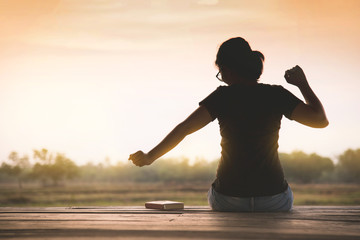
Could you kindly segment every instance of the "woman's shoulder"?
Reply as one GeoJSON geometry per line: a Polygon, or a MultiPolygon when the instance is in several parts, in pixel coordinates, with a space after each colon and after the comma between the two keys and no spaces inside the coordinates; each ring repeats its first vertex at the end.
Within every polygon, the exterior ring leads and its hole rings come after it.
{"type": "Polygon", "coordinates": [[[262,83],[258,83],[254,85],[243,85],[237,84],[228,86],[227,84],[226,86],[222,85],[218,86],[214,92],[214,93],[221,94],[225,94],[233,92],[246,92],[250,91],[251,92],[259,90],[262,92],[270,92],[277,93],[282,92],[287,90],[281,85],[271,84],[262,83]]]}
{"type": "Polygon", "coordinates": [[[264,90],[265,91],[275,93],[281,93],[285,91],[287,91],[282,85],[272,84],[267,84],[259,83],[259,88],[264,90]]]}
{"type": "Polygon", "coordinates": [[[212,93],[216,94],[220,94],[226,92],[230,90],[230,86],[227,86],[221,85],[217,87],[212,93]]]}
{"type": "Polygon", "coordinates": [[[258,84],[259,86],[263,88],[274,89],[279,89],[283,88],[283,86],[275,84],[259,83],[258,84]]]}

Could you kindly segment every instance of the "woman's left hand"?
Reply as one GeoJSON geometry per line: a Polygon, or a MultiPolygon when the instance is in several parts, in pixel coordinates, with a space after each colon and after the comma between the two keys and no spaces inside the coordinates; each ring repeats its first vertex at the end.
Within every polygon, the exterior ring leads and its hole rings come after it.
{"type": "Polygon", "coordinates": [[[130,155],[128,160],[132,160],[133,163],[137,166],[141,167],[146,165],[150,165],[153,161],[149,156],[148,154],[142,152],[142,151],[138,151],[135,153],[130,155]]]}
{"type": "Polygon", "coordinates": [[[300,88],[300,87],[307,86],[308,84],[305,74],[301,68],[297,64],[296,66],[286,71],[284,76],[287,82],[300,88]]]}

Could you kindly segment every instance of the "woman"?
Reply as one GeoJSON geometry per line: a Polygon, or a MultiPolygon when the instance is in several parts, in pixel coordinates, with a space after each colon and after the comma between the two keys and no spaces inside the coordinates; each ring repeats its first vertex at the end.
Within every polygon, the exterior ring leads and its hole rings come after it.
{"type": "Polygon", "coordinates": [[[222,151],[216,177],[208,193],[209,206],[216,211],[288,211],[292,209],[293,197],[291,189],[285,179],[278,155],[278,143],[280,124],[283,115],[290,119],[311,127],[322,128],[328,125],[327,117],[320,101],[311,89],[301,68],[297,66],[285,72],[285,78],[287,82],[296,86],[300,89],[306,104],[281,86],[257,83],[262,73],[264,57],[262,53],[252,50],[247,41],[242,38],[238,37],[225,41],[219,48],[215,62],[220,72],[215,76],[228,85],[219,87],[201,102],[199,107],[186,119],[174,128],[157,146],[147,153],[140,151],[130,155],[129,159],[137,166],[142,166],[150,164],[173,148],[188,135],[200,129],[217,118],[220,126],[221,142],[222,151]]]}

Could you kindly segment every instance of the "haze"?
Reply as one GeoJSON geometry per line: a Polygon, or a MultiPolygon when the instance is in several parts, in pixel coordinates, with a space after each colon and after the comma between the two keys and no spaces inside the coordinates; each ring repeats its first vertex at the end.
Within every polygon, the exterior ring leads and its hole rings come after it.
{"type": "MultiPolygon", "coordinates": [[[[322,101],[331,124],[325,129],[311,129],[284,118],[280,134],[279,151],[286,152],[301,150],[309,153],[313,152],[336,159],[337,155],[349,148],[359,148],[360,90],[358,61],[360,53],[360,1],[340,0],[312,1],[292,0],[237,1],[205,0],[193,1],[175,0],[171,1],[161,0],[76,0],[14,0],[10,1],[0,0],[0,161],[6,160],[11,151],[32,155],[32,149],[46,148],[52,152],[62,152],[79,164],[90,161],[101,162],[107,157],[113,162],[126,160],[129,154],[138,150],[148,151],[156,144],[175,126],[197,108],[199,102],[221,84],[215,77],[217,70],[214,65],[215,56],[219,45],[228,38],[240,36],[248,40],[253,49],[261,51],[265,56],[265,67],[261,82],[282,85],[301,98],[300,91],[286,83],[283,77],[285,70],[298,64],[303,68],[312,87],[322,101]]],[[[165,157],[187,157],[191,159],[202,158],[212,161],[220,156],[220,139],[217,120],[189,137],[165,157]]]]}

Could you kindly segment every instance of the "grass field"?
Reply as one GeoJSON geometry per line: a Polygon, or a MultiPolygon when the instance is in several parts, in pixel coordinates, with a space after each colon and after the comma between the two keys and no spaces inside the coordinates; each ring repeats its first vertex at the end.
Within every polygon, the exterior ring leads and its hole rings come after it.
{"type": "MultiPolygon", "coordinates": [[[[25,185],[20,190],[16,184],[4,184],[0,185],[0,206],[105,206],[120,206],[143,205],[145,201],[160,200],[167,200],[182,201],[187,205],[207,205],[207,201],[206,197],[209,183],[191,183],[183,184],[171,183],[167,184],[161,183],[136,183],[102,184],[98,183],[92,184],[69,184],[56,187],[42,187],[38,185],[25,185]]],[[[360,185],[348,184],[291,184],[294,194],[295,200],[294,205],[360,205],[360,185]]]]}

